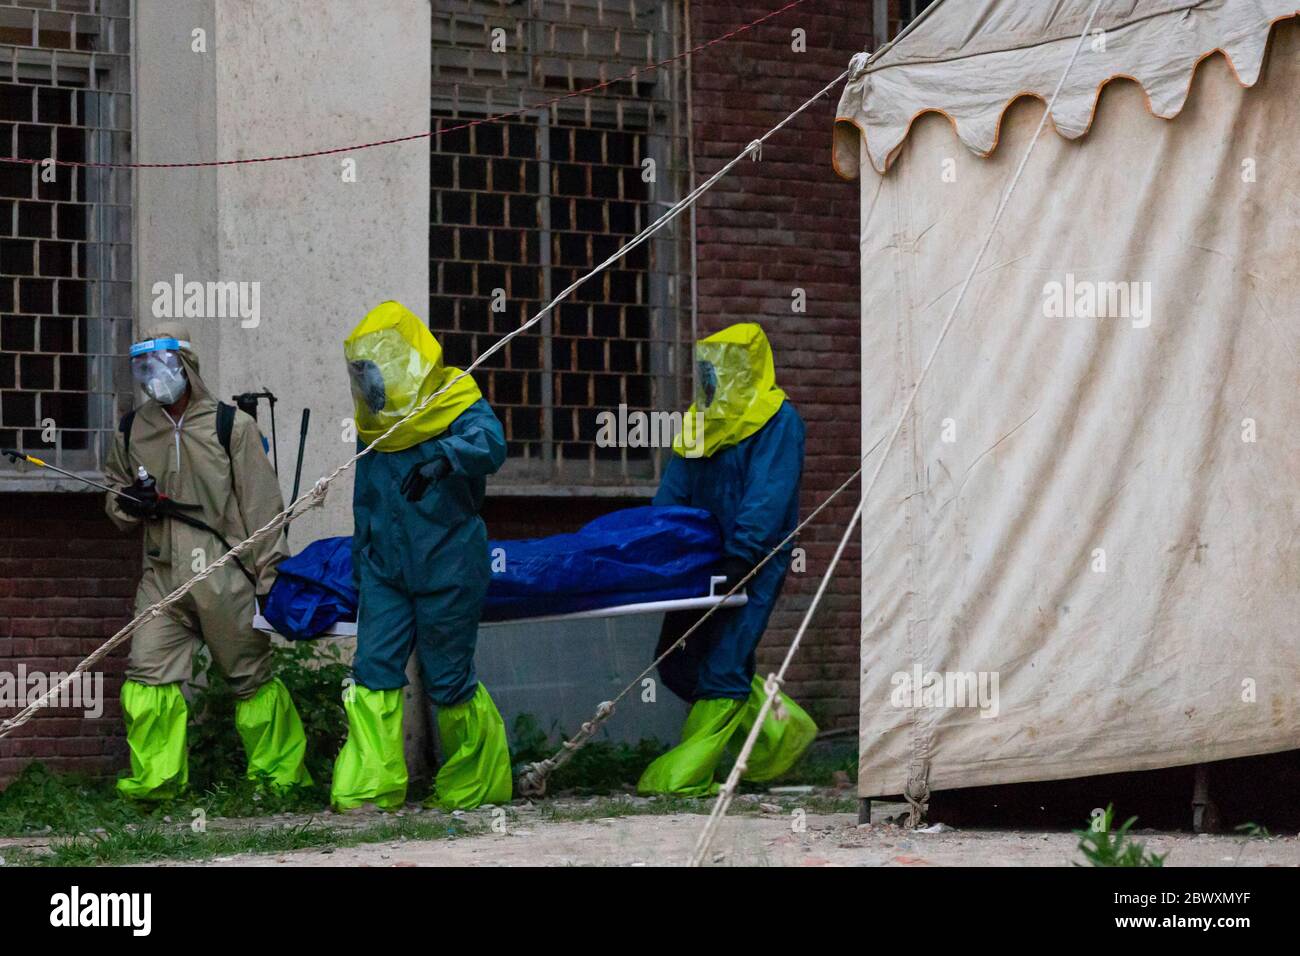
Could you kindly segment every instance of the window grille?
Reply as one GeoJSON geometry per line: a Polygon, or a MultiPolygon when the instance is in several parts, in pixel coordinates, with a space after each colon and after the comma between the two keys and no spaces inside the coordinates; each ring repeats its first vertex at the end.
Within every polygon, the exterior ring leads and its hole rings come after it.
{"type": "MultiPolygon", "coordinates": [[[[37,164],[0,162],[0,446],[16,447],[74,471],[99,472],[117,420],[121,392],[130,400],[123,356],[130,335],[132,310],[131,183],[129,170],[42,165],[40,160],[122,161],[129,155],[131,120],[129,0],[0,0],[0,137],[5,155],[36,160],[37,164]]],[[[6,479],[15,479],[14,466],[5,463],[6,479]]]]}
{"type": "MultiPolygon", "coordinates": [[[[683,67],[673,65],[541,108],[546,100],[615,78],[682,52],[676,4],[638,0],[465,0],[437,5],[434,14],[430,325],[443,343],[449,363],[464,365],[538,311],[551,297],[607,257],[688,191],[683,67]],[[465,124],[530,106],[530,110],[507,120],[465,124]]],[[[475,374],[506,428],[510,459],[501,476],[506,483],[600,487],[649,485],[657,482],[662,449],[601,447],[596,440],[598,412],[681,410],[689,398],[689,239],[685,216],[579,289],[529,333],[518,337],[475,374]]]]}

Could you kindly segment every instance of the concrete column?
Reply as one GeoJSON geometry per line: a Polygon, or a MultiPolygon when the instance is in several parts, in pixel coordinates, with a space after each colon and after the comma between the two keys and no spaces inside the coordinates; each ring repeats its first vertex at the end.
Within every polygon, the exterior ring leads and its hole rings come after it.
{"type": "MultiPolygon", "coordinates": [[[[340,343],[365,312],[384,299],[398,299],[423,316],[428,302],[430,143],[419,138],[408,143],[306,159],[205,169],[141,170],[136,173],[136,298],[140,325],[152,322],[153,284],[180,275],[187,281],[256,284],[256,318],[230,314],[189,318],[207,382],[224,401],[239,392],[268,389],[275,393],[281,491],[289,500],[301,410],[313,410],[303,469],[304,489],[355,452],[344,428],[353,411],[340,343]]],[[[286,3],[240,0],[136,0],[135,158],[140,161],[226,160],[327,149],[428,130],[430,121],[431,14],[429,0],[396,0],[360,5],[350,0],[286,3]]],[[[319,537],[351,533],[351,472],[333,484],[325,506],[302,517],[289,530],[294,550],[319,537]]],[[[429,730],[418,673],[413,675],[406,710],[411,775],[426,773],[429,730]]],[[[264,410],[259,422],[269,438],[270,424],[264,410]]]]}

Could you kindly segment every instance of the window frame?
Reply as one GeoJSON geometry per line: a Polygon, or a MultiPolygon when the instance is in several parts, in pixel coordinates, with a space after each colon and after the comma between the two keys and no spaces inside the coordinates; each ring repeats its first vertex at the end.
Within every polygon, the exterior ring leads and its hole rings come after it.
{"type": "MultiPolygon", "coordinates": [[[[473,21],[469,27],[456,21],[457,13],[435,14],[435,64],[431,108],[442,122],[470,121],[481,116],[522,111],[507,122],[529,122],[537,128],[537,227],[529,232],[538,239],[538,305],[527,312],[529,318],[560,290],[551,248],[560,231],[552,226],[550,207],[555,198],[551,189],[551,130],[558,126],[586,125],[591,128],[625,129],[629,108],[644,114],[645,157],[655,159],[656,179],[648,185],[639,225],[644,229],[688,189],[685,74],[681,69],[665,67],[643,95],[608,95],[608,90],[564,100],[547,108],[523,108],[590,83],[568,71],[568,87],[553,86],[564,71],[553,68],[567,56],[546,48],[545,38],[565,29],[582,32],[594,10],[577,10],[574,24],[565,24],[561,7],[530,4],[513,12],[484,3],[470,4],[459,16],[473,21]],[[495,83],[470,66],[462,66],[468,80],[440,79],[438,51],[452,51],[468,62],[472,54],[457,48],[457,30],[506,26],[512,43],[522,38],[525,46],[503,65],[495,83]],[[470,104],[461,94],[463,86],[478,94],[470,104]],[[538,10],[558,16],[554,22],[538,20],[538,10]],[[552,65],[543,77],[542,60],[552,65]]],[[[538,322],[540,438],[523,440],[540,448],[536,456],[512,454],[493,481],[494,493],[525,495],[595,495],[641,496],[653,494],[664,468],[666,449],[620,449],[613,460],[597,455],[589,439],[557,437],[556,416],[559,412],[595,415],[619,409],[598,404],[575,406],[560,402],[551,343],[558,338],[555,315],[565,307],[562,302],[538,322]],[[565,444],[587,444],[590,453],[584,457],[564,457],[565,444]]],[[[619,373],[645,375],[651,410],[682,411],[690,393],[689,331],[691,302],[688,267],[694,238],[682,216],[646,243],[647,267],[642,271],[648,338],[635,340],[647,349],[645,372],[619,373]]],[[[676,4],[660,3],[653,6],[652,48],[658,60],[679,49],[684,37],[676,4]]],[[[448,298],[432,274],[430,297],[448,298]]],[[[600,74],[603,80],[621,74],[625,61],[600,74]]],[[[580,58],[578,72],[606,67],[580,58]]],[[[431,273],[439,266],[439,250],[430,248],[431,273]]],[[[432,205],[433,227],[444,226],[432,205]]],[[[490,341],[506,333],[491,326],[490,341]]],[[[608,341],[598,334],[581,340],[608,341]]]]}

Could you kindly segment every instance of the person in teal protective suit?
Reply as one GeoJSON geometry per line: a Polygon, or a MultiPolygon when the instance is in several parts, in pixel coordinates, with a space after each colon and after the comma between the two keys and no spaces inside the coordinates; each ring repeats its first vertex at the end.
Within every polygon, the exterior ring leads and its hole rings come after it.
{"type": "MultiPolygon", "coordinates": [[[[799,488],[804,458],[804,426],[800,416],[776,384],[771,348],[760,326],[744,322],[696,343],[697,392],[654,501],[655,505],[686,505],[706,509],[717,518],[723,536],[725,591],[738,582],[791,533],[797,524],[799,488]]],[[[763,681],[756,676],[755,653],[791,563],[790,542],[747,583],[748,604],[719,611],[660,664],[660,676],[669,688],[692,704],[678,745],[654,761],[639,779],[638,791],[702,797],[718,790],[714,772],[732,738],[751,731],[764,697],[763,681]]],[[[773,779],[789,770],[815,738],[817,727],[808,715],[782,692],[764,721],[744,777],[757,783],[773,779]]],[[[699,612],[667,614],[656,657],[699,619],[699,612]]]]}
{"type": "Polygon", "coordinates": [[[414,647],[428,695],[436,707],[443,758],[428,805],[457,810],[510,801],[512,786],[505,726],[488,692],[477,680],[474,663],[478,623],[490,576],[486,526],[479,515],[487,477],[505,461],[506,445],[502,426],[471,377],[443,364],[441,348],[430,331],[414,314],[396,302],[385,302],[370,312],[345,342],[360,442],[375,449],[357,462],[353,504],[354,515],[353,560],[359,595],[357,648],[353,665],[354,682],[344,697],[350,733],[335,763],[330,802],[343,811],[369,803],[390,810],[406,803],[407,773],[403,751],[402,719],[405,666],[414,647]]]}

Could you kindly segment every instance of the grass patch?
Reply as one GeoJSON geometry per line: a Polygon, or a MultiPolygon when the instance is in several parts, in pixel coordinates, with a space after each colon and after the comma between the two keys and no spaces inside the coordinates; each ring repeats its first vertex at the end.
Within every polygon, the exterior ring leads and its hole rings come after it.
{"type": "Polygon", "coordinates": [[[200,860],[236,854],[276,854],[303,849],[328,850],[365,844],[410,840],[429,841],[475,835],[486,831],[487,825],[448,816],[395,817],[361,827],[349,828],[326,825],[312,819],[298,825],[243,829],[211,829],[200,834],[187,829],[174,829],[152,823],[137,827],[114,828],[103,833],[53,841],[48,854],[28,854],[27,864],[54,866],[96,866],[154,862],[164,860],[200,860]]]}
{"type": "MultiPolygon", "coordinates": [[[[298,850],[323,850],[394,841],[451,839],[488,833],[492,820],[487,813],[458,816],[430,813],[388,817],[351,828],[314,816],[294,825],[209,824],[204,832],[196,832],[187,825],[188,814],[165,820],[160,809],[147,817],[129,820],[123,813],[111,821],[91,817],[90,826],[69,827],[70,832],[55,834],[47,850],[37,851],[16,847],[0,851],[8,866],[93,866],[139,864],[166,860],[193,861],[240,854],[278,854],[298,850]]],[[[661,798],[643,800],[626,795],[600,796],[579,802],[546,800],[526,812],[514,807],[504,808],[511,828],[537,823],[588,822],[599,819],[686,814],[705,815],[713,804],[712,798],[661,798]]],[[[817,794],[777,795],[765,801],[738,799],[729,810],[734,817],[772,813],[762,805],[778,805],[785,814],[797,808],[815,814],[854,812],[856,799],[817,794]]]]}
{"type": "Polygon", "coordinates": [[[112,780],[76,774],[53,774],[39,763],[31,764],[0,793],[0,837],[45,833],[73,836],[152,823],[165,823],[167,817],[188,822],[198,810],[208,817],[258,817],[272,814],[321,812],[328,804],[332,764],[346,734],[346,719],[339,693],[350,671],[336,647],[300,642],[273,648],[273,671],[291,692],[307,736],[307,765],[315,785],[281,794],[242,774],[246,759],[234,719],[236,699],[228,683],[215,668],[208,667],[206,649],[194,656],[194,683],[187,730],[190,778],[190,792],[177,799],[155,803],[138,803],[119,796],[112,780]]]}
{"type": "Polygon", "coordinates": [[[53,774],[38,762],[28,765],[0,794],[0,836],[22,836],[45,832],[62,833],[78,833],[95,828],[141,822],[149,818],[134,804],[117,798],[111,781],[72,774],[53,774]]]}
{"type": "Polygon", "coordinates": [[[177,799],[155,803],[141,803],[119,796],[112,780],[73,774],[54,774],[37,762],[28,766],[0,795],[0,836],[26,836],[35,834],[78,835],[99,830],[168,822],[166,818],[186,822],[200,813],[209,818],[258,817],[281,813],[316,813],[328,805],[328,791],[322,784],[278,794],[244,778],[218,782],[205,792],[190,794],[177,799]]]}
{"type": "MultiPolygon", "coordinates": [[[[246,761],[234,721],[235,698],[224,678],[196,654],[189,727],[190,790],[177,800],[143,804],[119,796],[112,780],[50,771],[38,763],[31,764],[0,793],[0,836],[51,838],[50,853],[14,848],[1,851],[7,865],[39,864],[88,865],[205,858],[236,853],[277,853],[296,849],[337,847],[393,839],[434,839],[476,832],[464,819],[411,816],[360,828],[329,826],[315,816],[328,806],[332,762],[347,732],[340,691],[350,670],[333,645],[302,642],[274,647],[274,673],[289,687],[308,737],[307,764],[315,785],[281,794],[241,775],[246,761]],[[285,813],[312,817],[301,825],[214,827],[211,822],[223,819],[252,819],[285,813]],[[197,819],[207,821],[206,832],[193,832],[188,824],[197,819]]],[[[615,795],[591,804],[541,802],[528,818],[564,821],[651,814],[708,813],[711,800],[664,798],[646,802],[625,799],[648,765],[668,748],[659,740],[645,739],[633,744],[596,739],[550,777],[550,794],[615,795]]],[[[797,766],[775,783],[831,784],[838,770],[856,778],[855,750],[816,744],[797,766]]],[[[524,714],[513,721],[511,747],[516,775],[525,764],[553,755],[563,737],[556,726],[545,732],[535,716],[524,714]]],[[[808,794],[767,800],[817,813],[852,812],[857,803],[850,798],[808,794]]],[[[739,814],[763,812],[756,802],[740,799],[731,810],[739,814]]],[[[719,764],[719,773],[726,773],[735,757],[731,753],[719,764]]],[[[414,782],[407,798],[417,802],[421,796],[414,782]]],[[[765,788],[743,785],[744,792],[760,792],[765,788]]],[[[509,809],[516,823],[526,818],[509,809]]]]}

